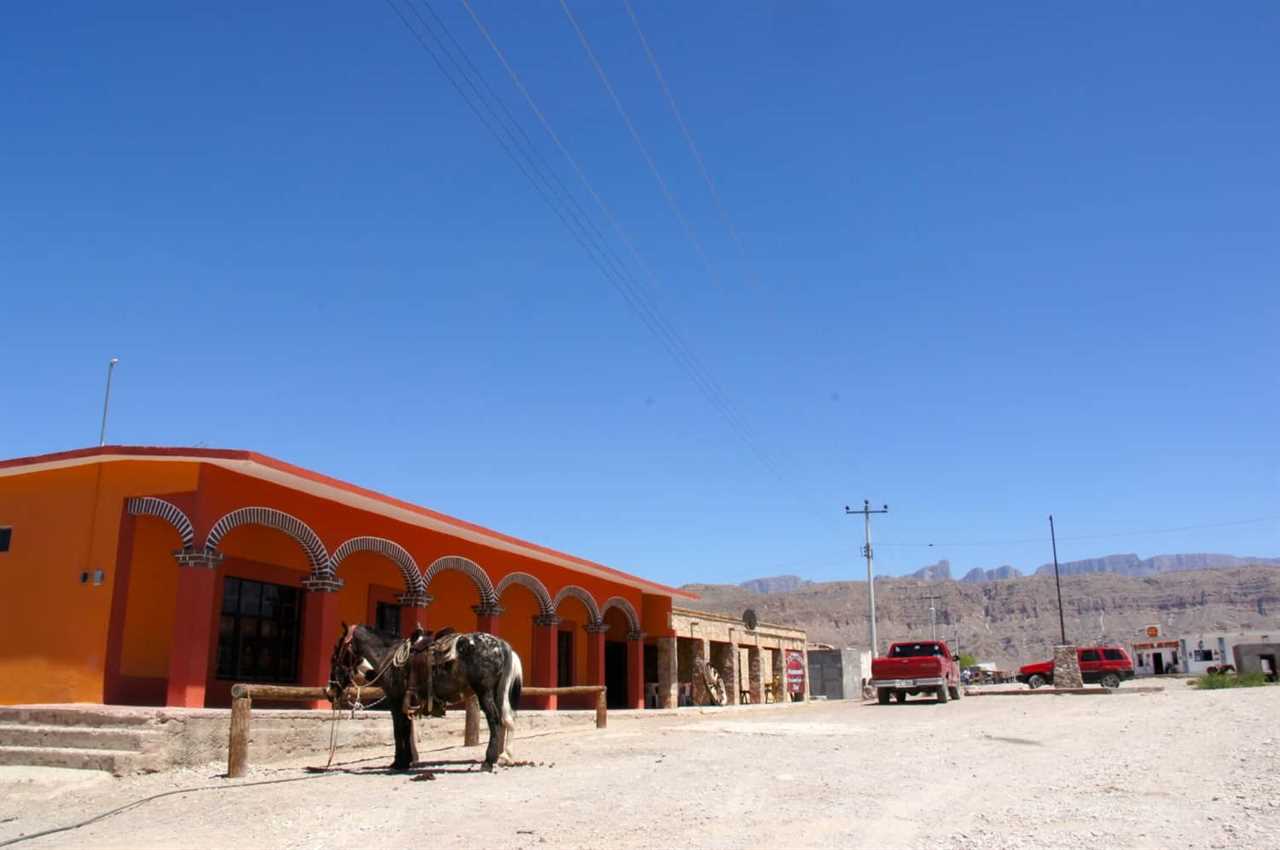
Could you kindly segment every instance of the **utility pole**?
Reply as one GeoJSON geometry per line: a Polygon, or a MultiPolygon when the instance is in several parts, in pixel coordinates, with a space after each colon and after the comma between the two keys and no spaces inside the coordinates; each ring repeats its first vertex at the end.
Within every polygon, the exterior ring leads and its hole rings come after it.
{"type": "Polygon", "coordinates": [[[852,509],[846,505],[845,509],[846,515],[860,514],[864,515],[864,536],[865,542],[863,550],[867,565],[867,576],[869,603],[869,626],[871,651],[874,658],[878,653],[878,648],[876,624],[875,594],[873,574],[873,552],[871,542],[871,536],[870,515],[889,512],[887,504],[883,505],[882,509],[872,510],[869,506],[869,500],[864,500],[864,505],[862,509],[852,509]]]}
{"type": "Polygon", "coordinates": [[[113,357],[109,360],[102,418],[100,432],[100,446],[105,445],[105,440],[112,374],[115,367],[119,361],[119,357],[113,357]]]}
{"type": "Polygon", "coordinates": [[[1065,629],[1060,580],[1058,559],[1056,549],[1056,535],[1053,515],[1050,513],[1049,518],[1053,556],[1054,570],[1060,620],[1061,638],[1063,646],[1067,644],[1067,640],[1065,629]]]}
{"type": "Polygon", "coordinates": [[[930,604],[929,611],[930,615],[931,635],[931,640],[937,640],[937,627],[935,601],[941,598],[938,594],[926,594],[920,598],[929,600],[930,604]]]}

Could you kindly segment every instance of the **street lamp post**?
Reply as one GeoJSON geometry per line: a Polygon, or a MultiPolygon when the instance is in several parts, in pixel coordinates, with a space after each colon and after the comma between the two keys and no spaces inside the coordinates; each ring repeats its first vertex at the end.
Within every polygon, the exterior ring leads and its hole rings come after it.
{"type": "Polygon", "coordinates": [[[119,362],[119,357],[112,357],[109,362],[106,382],[106,386],[100,432],[100,446],[105,445],[105,439],[109,406],[112,376],[114,368],[119,362]]]}

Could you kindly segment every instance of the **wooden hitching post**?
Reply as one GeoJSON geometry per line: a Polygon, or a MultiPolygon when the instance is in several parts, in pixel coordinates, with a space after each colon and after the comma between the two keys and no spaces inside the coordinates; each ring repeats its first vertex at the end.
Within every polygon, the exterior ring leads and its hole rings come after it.
{"type": "Polygon", "coordinates": [[[464,746],[477,746],[480,741],[480,710],[477,698],[473,695],[466,699],[465,706],[464,746]]]}
{"type": "Polygon", "coordinates": [[[242,778],[247,770],[250,724],[252,701],[248,695],[234,697],[232,703],[228,755],[228,778],[242,778]]]}
{"type": "Polygon", "coordinates": [[[597,693],[596,712],[596,725],[598,729],[603,729],[607,727],[607,710],[606,687],[601,687],[597,693]]]}

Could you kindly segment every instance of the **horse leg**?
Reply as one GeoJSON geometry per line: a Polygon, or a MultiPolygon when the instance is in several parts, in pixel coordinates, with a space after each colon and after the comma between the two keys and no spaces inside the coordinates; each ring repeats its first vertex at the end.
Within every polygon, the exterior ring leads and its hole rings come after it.
{"type": "Polygon", "coordinates": [[[409,769],[412,763],[411,752],[412,742],[411,731],[411,721],[406,715],[399,711],[393,709],[391,713],[392,717],[395,746],[395,754],[391,769],[403,771],[409,769]]]}
{"type": "Polygon", "coordinates": [[[487,771],[492,771],[502,749],[504,734],[505,730],[501,722],[500,712],[491,690],[486,689],[482,695],[477,695],[488,725],[490,737],[486,751],[483,769],[487,771]]]}

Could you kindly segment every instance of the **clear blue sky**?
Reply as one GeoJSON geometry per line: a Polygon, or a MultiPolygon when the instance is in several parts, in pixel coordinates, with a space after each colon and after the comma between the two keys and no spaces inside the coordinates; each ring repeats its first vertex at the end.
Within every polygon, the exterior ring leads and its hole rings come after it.
{"type": "MultiPolygon", "coordinates": [[[[734,580],[792,570],[819,580],[860,575],[861,522],[840,512],[867,497],[892,509],[876,526],[883,545],[878,566],[896,574],[946,556],[957,570],[1010,562],[1025,569],[1049,560],[1046,514],[1057,514],[1063,560],[1119,552],[1217,551],[1280,556],[1280,334],[1280,9],[1269,3],[1037,8],[1022,4],[886,9],[848,4],[636,3],[637,13],[746,247],[740,258],[685,145],[620,0],[571,4],[718,275],[703,268],[554,0],[474,5],[658,277],[656,302],[734,404],[781,476],[760,461],[608,284],[383,2],[173,3],[30,3],[7,10],[0,42],[0,266],[4,327],[0,340],[0,456],[61,450],[95,443],[106,359],[118,354],[110,441],[250,448],[670,583],[734,580]],[[1260,518],[1268,521],[1153,535],[1132,532],[1260,518]]],[[[434,0],[436,9],[566,182],[574,180],[455,0],[434,0]]]]}

